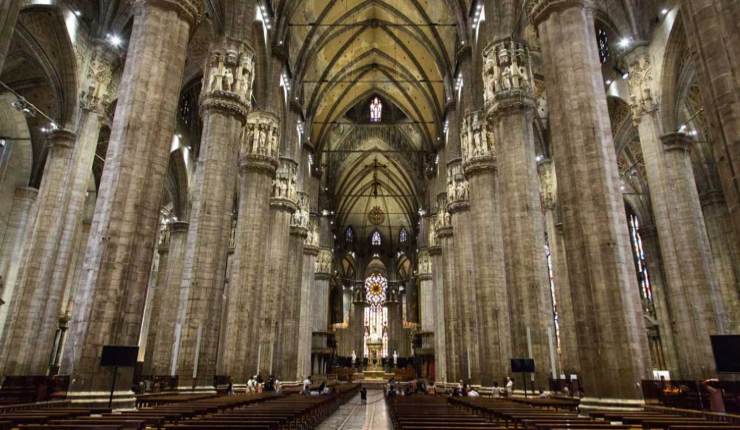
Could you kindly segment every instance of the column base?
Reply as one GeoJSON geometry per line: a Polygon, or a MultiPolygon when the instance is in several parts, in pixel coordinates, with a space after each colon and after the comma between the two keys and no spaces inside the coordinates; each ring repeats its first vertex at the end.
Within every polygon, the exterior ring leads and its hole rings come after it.
{"type": "Polygon", "coordinates": [[[640,411],[644,409],[645,403],[643,399],[624,399],[602,398],[583,397],[580,402],[579,409],[585,412],[596,409],[601,410],[626,411],[640,411]]]}
{"type": "MultiPolygon", "coordinates": [[[[71,392],[67,394],[67,398],[73,406],[79,407],[102,408],[107,408],[110,400],[110,392],[102,391],[83,391],[81,392],[71,392]]],[[[134,409],[136,402],[135,394],[130,390],[119,390],[114,392],[111,407],[113,409],[134,409]]]]}

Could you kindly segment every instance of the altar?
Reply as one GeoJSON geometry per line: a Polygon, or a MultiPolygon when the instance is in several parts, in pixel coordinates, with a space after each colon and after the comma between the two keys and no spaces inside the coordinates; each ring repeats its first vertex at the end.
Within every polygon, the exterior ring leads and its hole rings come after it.
{"type": "Polygon", "coordinates": [[[368,364],[367,368],[363,373],[363,379],[370,380],[386,380],[386,375],[382,363],[382,353],[383,343],[381,338],[377,336],[372,336],[367,339],[368,357],[368,364]]]}

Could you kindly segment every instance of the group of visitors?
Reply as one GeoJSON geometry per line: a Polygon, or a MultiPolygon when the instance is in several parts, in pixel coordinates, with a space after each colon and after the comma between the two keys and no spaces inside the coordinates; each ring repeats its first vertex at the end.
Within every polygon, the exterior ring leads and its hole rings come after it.
{"type": "Polygon", "coordinates": [[[267,380],[264,380],[260,373],[250,378],[247,382],[247,392],[250,393],[273,392],[281,392],[282,388],[280,381],[273,375],[270,375],[267,380]]]}
{"type": "Polygon", "coordinates": [[[304,380],[302,384],[301,395],[310,395],[314,396],[319,395],[326,395],[332,393],[334,390],[334,388],[327,385],[325,381],[323,381],[319,384],[318,389],[314,390],[311,389],[313,383],[311,379],[311,376],[307,376],[304,380]]]}

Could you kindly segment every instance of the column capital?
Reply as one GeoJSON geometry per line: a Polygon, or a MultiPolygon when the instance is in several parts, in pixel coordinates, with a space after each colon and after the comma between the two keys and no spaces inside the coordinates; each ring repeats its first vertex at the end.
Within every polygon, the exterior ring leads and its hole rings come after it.
{"type": "Polygon", "coordinates": [[[694,141],[690,135],[684,133],[678,132],[673,132],[662,135],[660,138],[663,143],[665,151],[672,150],[685,151],[689,152],[690,148],[694,141]]]}
{"type": "Polygon", "coordinates": [[[29,200],[35,200],[37,197],[39,192],[38,188],[26,186],[15,187],[14,196],[17,198],[29,200]]]}
{"type": "Polygon", "coordinates": [[[212,46],[204,68],[205,72],[202,89],[201,99],[201,114],[205,115],[208,111],[213,110],[236,116],[242,122],[246,121],[252,95],[254,76],[254,54],[251,48],[245,44],[225,43],[220,43],[212,46]]]}
{"type": "Polygon", "coordinates": [[[315,273],[318,277],[318,275],[323,274],[327,276],[327,280],[331,272],[333,260],[333,254],[331,249],[325,248],[321,248],[317,257],[315,264],[315,273]]]}
{"type": "Polygon", "coordinates": [[[53,148],[73,148],[77,137],[75,133],[67,129],[57,128],[50,132],[47,138],[49,146],[53,148]]]}
{"type": "Polygon", "coordinates": [[[447,211],[451,213],[459,212],[468,208],[469,190],[469,185],[463,174],[461,159],[458,158],[449,162],[447,166],[447,199],[448,197],[447,211]]]}
{"type": "Polygon", "coordinates": [[[204,11],[203,0],[137,0],[136,6],[141,7],[145,6],[156,7],[161,9],[174,11],[182,18],[188,22],[192,28],[199,22],[203,15],[204,11]]]}
{"type": "Polygon", "coordinates": [[[252,111],[247,116],[247,122],[241,143],[241,166],[242,170],[258,170],[263,171],[271,175],[275,173],[279,163],[278,162],[279,150],[278,145],[280,133],[279,124],[279,120],[276,115],[263,111],[252,111]]]}
{"type": "Polygon", "coordinates": [[[496,167],[496,157],[494,135],[492,126],[485,116],[482,111],[473,111],[465,115],[462,122],[460,134],[462,158],[463,169],[466,176],[472,175],[488,171],[494,171],[496,167]]]}
{"type": "Polygon", "coordinates": [[[432,269],[432,263],[429,250],[426,248],[424,248],[419,251],[417,266],[417,272],[419,275],[420,279],[424,279],[426,277],[431,277],[432,269]]]}
{"type": "Polygon", "coordinates": [[[283,209],[293,213],[297,210],[297,202],[298,196],[296,188],[297,163],[292,159],[281,157],[277,171],[276,176],[273,180],[272,194],[270,202],[271,207],[283,209]]]}
{"type": "Polygon", "coordinates": [[[484,86],[484,102],[487,112],[493,115],[499,115],[522,110],[533,110],[536,104],[534,97],[534,82],[528,46],[525,42],[511,38],[505,38],[493,41],[483,50],[483,71],[482,75],[484,86]]]}
{"type": "Polygon", "coordinates": [[[308,247],[315,248],[316,250],[316,254],[318,254],[319,244],[319,230],[317,221],[314,219],[309,221],[308,225],[308,229],[306,239],[304,245],[304,250],[308,247]]]}
{"type": "Polygon", "coordinates": [[[189,227],[189,223],[185,221],[174,221],[169,224],[169,228],[172,234],[173,233],[185,233],[187,232],[189,227]]]}
{"type": "Polygon", "coordinates": [[[89,112],[93,112],[101,116],[105,116],[110,105],[111,99],[110,85],[112,84],[113,65],[116,58],[116,54],[106,46],[106,41],[98,39],[94,41],[94,45],[91,50],[92,54],[89,61],[86,72],[86,89],[80,93],[80,108],[85,111],[89,112]]]}
{"type": "Polygon", "coordinates": [[[533,0],[529,2],[527,13],[531,22],[536,26],[547,19],[553,12],[560,11],[572,8],[586,8],[591,9],[594,7],[593,0],[533,0]]]}
{"type": "Polygon", "coordinates": [[[653,69],[648,50],[646,46],[641,45],[636,47],[626,56],[629,66],[629,75],[628,84],[630,95],[630,106],[632,113],[633,123],[638,124],[642,116],[651,114],[657,111],[658,107],[658,101],[652,92],[653,78],[652,74],[653,69]]]}
{"type": "Polygon", "coordinates": [[[437,245],[429,247],[429,252],[430,256],[436,256],[441,255],[442,251],[441,247],[437,245]]]}
{"type": "Polygon", "coordinates": [[[308,232],[310,215],[308,205],[308,198],[306,193],[302,192],[297,192],[297,200],[296,211],[292,214],[290,222],[291,234],[294,234],[292,230],[296,229],[296,234],[306,237],[308,232]]]}

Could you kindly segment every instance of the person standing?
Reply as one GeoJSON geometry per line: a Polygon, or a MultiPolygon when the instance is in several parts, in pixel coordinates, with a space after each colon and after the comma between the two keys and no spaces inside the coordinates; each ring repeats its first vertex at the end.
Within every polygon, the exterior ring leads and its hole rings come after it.
{"type": "Polygon", "coordinates": [[[509,377],[507,375],[505,387],[506,397],[511,397],[513,394],[513,389],[514,385],[513,380],[509,377]]]}

